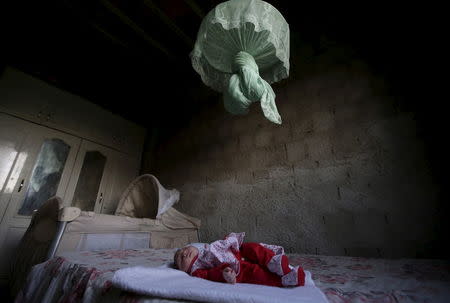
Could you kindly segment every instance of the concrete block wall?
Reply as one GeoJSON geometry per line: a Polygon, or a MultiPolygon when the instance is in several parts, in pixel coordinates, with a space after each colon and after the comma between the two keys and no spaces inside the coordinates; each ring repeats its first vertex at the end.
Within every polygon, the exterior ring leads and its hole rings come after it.
{"type": "Polygon", "coordinates": [[[365,63],[356,59],[337,60],[334,52],[330,51],[304,63],[293,54],[293,68],[289,79],[274,85],[277,106],[283,120],[282,125],[275,125],[264,118],[258,103],[253,103],[247,116],[234,116],[224,111],[221,98],[190,119],[190,123],[165,143],[156,147],[154,166],[146,170],[158,176],[164,186],[180,189],[182,199],[175,207],[202,220],[200,235],[202,241],[208,242],[221,238],[228,232],[247,232],[246,240],[278,244],[284,246],[288,252],[384,257],[409,257],[426,256],[435,226],[433,219],[436,208],[436,189],[432,182],[424,150],[424,142],[416,135],[416,126],[413,113],[399,111],[395,99],[388,95],[382,79],[375,77],[365,63]]]}

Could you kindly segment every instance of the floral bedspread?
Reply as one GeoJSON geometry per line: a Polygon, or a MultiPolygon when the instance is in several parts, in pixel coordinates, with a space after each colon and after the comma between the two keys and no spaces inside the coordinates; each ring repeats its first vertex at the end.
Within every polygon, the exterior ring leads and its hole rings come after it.
{"type": "Polygon", "coordinates": [[[301,264],[305,270],[309,270],[316,285],[324,292],[331,303],[373,303],[377,302],[388,303],[415,303],[419,302],[424,303],[450,303],[450,261],[438,260],[410,259],[385,259],[335,256],[305,255],[290,255],[291,264],[301,264]]]}
{"type": "MultiPolygon", "coordinates": [[[[289,254],[291,265],[301,265],[306,270],[310,271],[316,284],[326,295],[330,303],[372,303],[376,302],[385,303],[415,303],[420,302],[441,303],[450,302],[450,262],[442,260],[400,259],[395,260],[366,258],[289,254]]],[[[92,251],[67,253],[35,266],[29,274],[27,283],[16,298],[15,303],[26,302],[127,302],[140,303],[187,302],[180,300],[170,300],[143,296],[126,292],[113,287],[110,281],[117,269],[138,265],[158,266],[172,261],[175,249],[137,249],[129,250],[92,251]]]]}

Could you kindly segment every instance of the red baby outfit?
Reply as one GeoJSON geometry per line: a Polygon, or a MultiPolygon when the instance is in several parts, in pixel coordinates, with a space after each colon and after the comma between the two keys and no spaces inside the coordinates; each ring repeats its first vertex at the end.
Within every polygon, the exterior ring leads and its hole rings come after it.
{"type": "Polygon", "coordinates": [[[221,282],[225,282],[223,275],[223,268],[230,267],[237,273],[236,282],[241,283],[247,283],[281,287],[292,286],[303,286],[305,282],[305,273],[301,267],[291,267],[282,247],[274,245],[270,245],[262,243],[243,243],[245,233],[231,233],[225,237],[225,239],[216,241],[209,244],[194,245],[200,250],[198,256],[193,262],[189,271],[190,275],[213,281],[221,282]]]}

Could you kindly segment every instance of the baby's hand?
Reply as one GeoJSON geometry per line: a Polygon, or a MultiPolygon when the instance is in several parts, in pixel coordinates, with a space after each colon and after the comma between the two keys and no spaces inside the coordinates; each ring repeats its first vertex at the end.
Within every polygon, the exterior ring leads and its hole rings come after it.
{"type": "Polygon", "coordinates": [[[236,272],[232,269],[229,267],[225,267],[223,271],[223,277],[226,282],[231,284],[235,284],[236,282],[236,272]]]}

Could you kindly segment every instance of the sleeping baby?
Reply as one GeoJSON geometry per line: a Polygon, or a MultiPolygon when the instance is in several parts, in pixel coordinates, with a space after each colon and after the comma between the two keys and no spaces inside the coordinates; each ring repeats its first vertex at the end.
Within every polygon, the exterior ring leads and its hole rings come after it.
{"type": "Polygon", "coordinates": [[[294,267],[290,265],[287,257],[284,253],[284,249],[280,246],[249,242],[243,243],[245,233],[231,233],[222,240],[218,240],[209,244],[203,243],[192,243],[182,248],[177,250],[174,256],[174,263],[177,268],[193,276],[198,277],[217,282],[233,283],[247,283],[281,287],[303,286],[305,282],[305,274],[302,268],[298,266],[294,267]]]}

